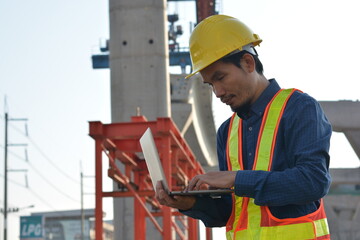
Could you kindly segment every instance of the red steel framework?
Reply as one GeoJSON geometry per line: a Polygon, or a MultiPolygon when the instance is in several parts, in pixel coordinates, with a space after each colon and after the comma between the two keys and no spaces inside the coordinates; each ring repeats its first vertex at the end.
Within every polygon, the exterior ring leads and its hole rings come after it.
{"type": "MultiPolygon", "coordinates": [[[[89,122],[89,135],[95,140],[96,188],[95,227],[95,233],[96,239],[103,239],[103,210],[102,199],[105,197],[134,197],[134,226],[136,226],[136,231],[134,231],[134,239],[139,240],[146,240],[146,217],[148,217],[163,237],[163,239],[187,239],[194,240],[198,239],[199,234],[198,229],[198,221],[189,217],[184,216],[175,209],[167,207],[161,206],[154,197],[155,194],[146,165],[141,153],[141,148],[138,140],[149,126],[151,128],[163,167],[165,176],[172,190],[179,190],[183,188],[189,179],[196,175],[204,172],[199,162],[197,162],[193,153],[171,118],[159,118],[155,121],[149,121],[143,116],[131,117],[131,122],[120,123],[104,124],[98,121],[89,122]],[[103,181],[102,170],[103,152],[109,160],[108,176],[114,180],[122,189],[118,191],[104,192],[102,187],[103,181]],[[157,220],[158,217],[162,218],[162,227],[157,220]],[[122,171],[118,168],[120,162],[123,166],[122,171]]],[[[206,239],[209,240],[212,238],[210,229],[206,228],[206,239]]]]}

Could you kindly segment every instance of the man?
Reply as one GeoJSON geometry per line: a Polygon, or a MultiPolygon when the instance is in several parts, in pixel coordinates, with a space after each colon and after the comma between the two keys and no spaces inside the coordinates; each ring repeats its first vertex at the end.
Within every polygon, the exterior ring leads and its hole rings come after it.
{"type": "Polygon", "coordinates": [[[221,15],[214,15],[201,22],[194,30],[190,39],[190,50],[194,72],[189,75],[190,77],[199,71],[205,84],[209,84],[217,97],[234,111],[234,115],[222,124],[217,133],[217,148],[220,171],[197,176],[191,179],[185,191],[206,187],[219,188],[234,188],[234,195],[225,195],[220,198],[180,196],[172,197],[167,195],[159,182],[156,191],[156,197],[161,204],[178,209],[186,215],[203,221],[207,227],[217,227],[226,226],[226,239],[282,239],[286,240],[323,239],[330,239],[322,198],[328,191],[330,185],[329,164],[329,143],[332,129],[319,104],[312,97],[295,89],[282,90],[274,79],[267,80],[263,74],[263,67],[254,48],[263,41],[240,21],[232,17],[221,15]]]}

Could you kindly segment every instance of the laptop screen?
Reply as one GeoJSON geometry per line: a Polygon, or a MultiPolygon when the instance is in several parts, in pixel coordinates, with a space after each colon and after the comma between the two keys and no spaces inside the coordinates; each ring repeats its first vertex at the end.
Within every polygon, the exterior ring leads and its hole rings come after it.
{"type": "Polygon", "coordinates": [[[154,140],[152,133],[150,128],[148,128],[140,139],[140,143],[145,159],[146,163],[152,182],[155,191],[156,189],[156,185],[158,181],[162,181],[164,189],[169,193],[169,189],[165,177],[161,163],[156,146],[154,140]]]}

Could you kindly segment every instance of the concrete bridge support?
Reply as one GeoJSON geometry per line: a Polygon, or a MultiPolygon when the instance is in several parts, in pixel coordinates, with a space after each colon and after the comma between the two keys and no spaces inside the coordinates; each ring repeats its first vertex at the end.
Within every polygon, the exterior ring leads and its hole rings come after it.
{"type": "MultiPolygon", "coordinates": [[[[332,183],[331,189],[329,195],[325,197],[325,206],[328,216],[329,224],[333,240],[355,240],[360,239],[360,168],[356,168],[354,169],[331,169],[332,183]]],[[[333,127],[333,131],[339,132],[343,132],[357,155],[360,159],[360,101],[322,101],[320,103],[333,127]]],[[[333,161],[340,161],[343,159],[333,159],[333,161]]]]}
{"type": "MultiPolygon", "coordinates": [[[[130,122],[130,117],[136,115],[137,109],[150,120],[154,120],[158,117],[170,117],[170,86],[168,68],[167,29],[166,0],[109,0],[110,20],[110,57],[109,55],[111,74],[111,114],[112,122],[130,122]]],[[[115,239],[124,240],[133,239],[134,233],[134,225],[133,216],[134,212],[132,199],[122,198],[114,198],[114,215],[115,239]]],[[[149,222],[147,232],[150,239],[160,239],[159,233],[153,227],[149,222]]],[[[114,185],[114,190],[118,189],[118,185],[114,185]]]]}

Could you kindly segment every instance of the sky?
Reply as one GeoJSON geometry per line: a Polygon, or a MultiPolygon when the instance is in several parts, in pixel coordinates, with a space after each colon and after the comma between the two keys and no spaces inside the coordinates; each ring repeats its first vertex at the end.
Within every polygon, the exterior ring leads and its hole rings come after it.
{"type": "MultiPolygon", "coordinates": [[[[81,167],[84,175],[84,204],[85,208],[94,208],[94,142],[88,135],[88,121],[100,121],[110,124],[110,73],[109,69],[93,70],[91,63],[91,55],[98,52],[100,41],[109,38],[109,24],[108,1],[84,0],[55,0],[51,1],[41,0],[26,1],[22,0],[3,0],[0,4],[0,116],[0,208],[3,208],[4,200],[3,190],[4,174],[4,116],[7,111],[10,118],[27,118],[28,137],[25,133],[25,123],[21,121],[9,121],[8,138],[10,144],[27,143],[27,159],[24,147],[8,147],[8,169],[27,169],[27,173],[12,171],[8,173],[8,206],[22,208],[18,213],[9,213],[9,239],[18,239],[19,231],[19,216],[41,211],[54,211],[80,208],[80,175],[81,167]],[[26,208],[32,204],[34,208],[26,208]]],[[[356,0],[308,0],[298,1],[274,0],[270,1],[262,0],[245,1],[223,0],[219,7],[221,13],[239,18],[264,40],[258,50],[267,78],[275,78],[283,88],[295,87],[309,94],[319,100],[351,100],[355,101],[359,99],[357,74],[360,52],[360,38],[358,4],[356,0]]],[[[359,161],[342,133],[334,133],[330,151],[332,158],[331,167],[359,167],[359,161]]],[[[189,10],[194,7],[193,3],[170,3],[169,7],[170,13],[178,13],[186,33],[178,40],[185,45],[189,36],[187,32],[191,21],[194,22],[195,8],[191,14],[189,10]]],[[[214,115],[217,125],[232,113],[214,99],[214,115]]],[[[112,205],[110,199],[104,199],[104,207],[108,218],[112,218],[112,205]]],[[[105,178],[105,190],[111,190],[111,182],[105,178]]],[[[0,221],[1,233],[3,228],[3,217],[0,221]]],[[[173,73],[180,69],[170,68],[173,73]]]]}

